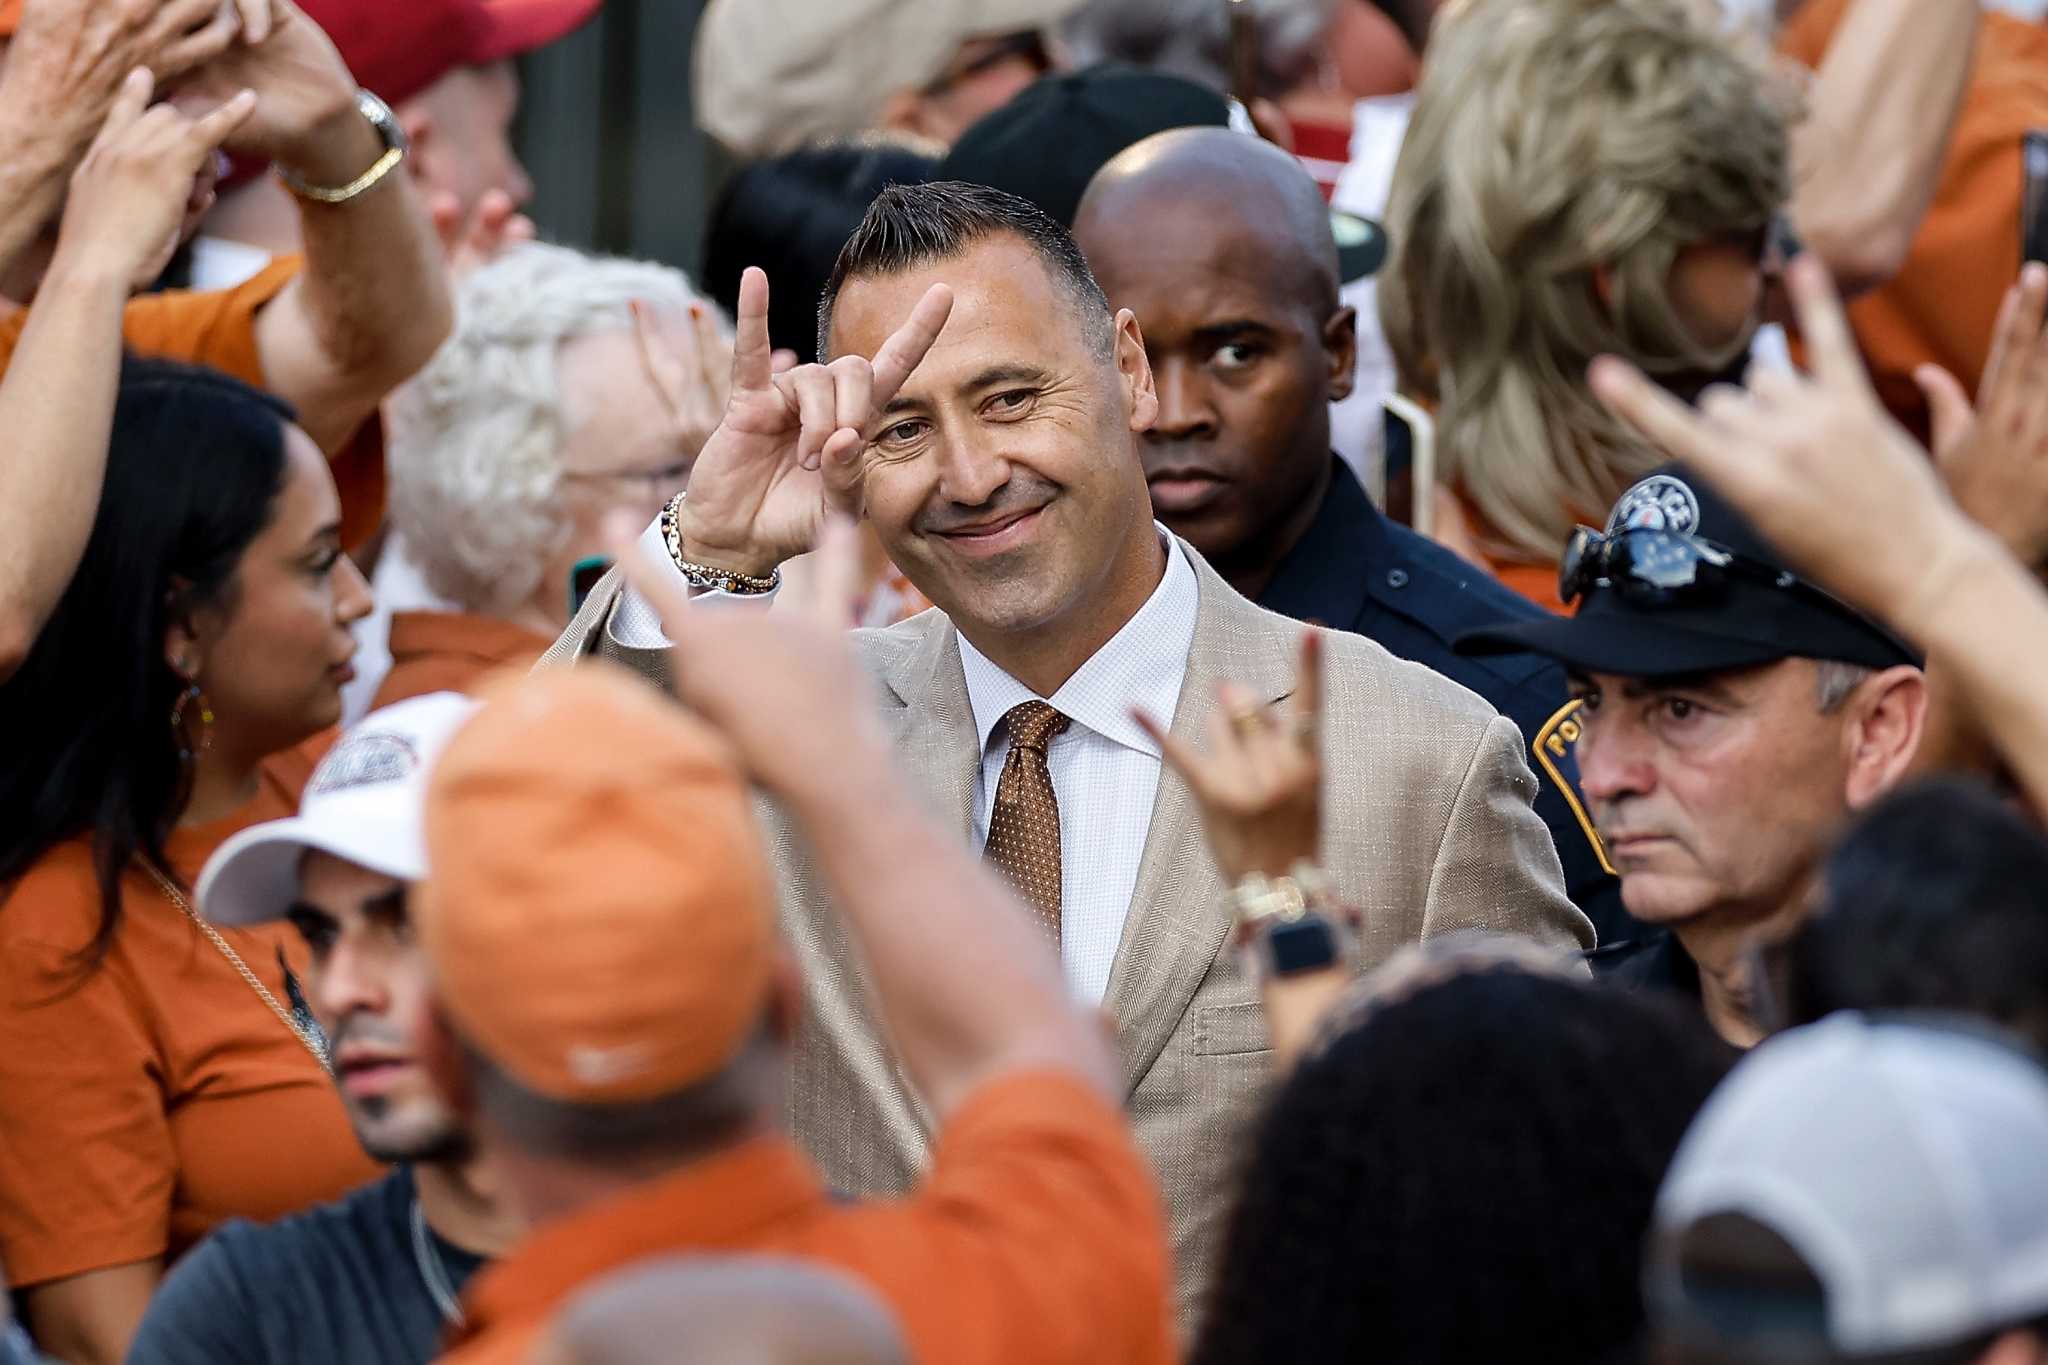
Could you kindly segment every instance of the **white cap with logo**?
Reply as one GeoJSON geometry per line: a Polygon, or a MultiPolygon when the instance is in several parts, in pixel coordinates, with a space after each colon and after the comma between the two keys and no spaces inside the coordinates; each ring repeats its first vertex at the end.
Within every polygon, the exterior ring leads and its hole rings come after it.
{"type": "Polygon", "coordinates": [[[1677,1258],[1683,1233],[1704,1218],[1733,1214],[1755,1220],[1791,1246],[1822,1283],[1826,1347],[1843,1354],[1889,1354],[1938,1347],[2048,1315],[2048,1070],[2018,1047],[1971,1025],[1842,1014],[1769,1040],[1739,1065],[1703,1109],[1677,1152],[1658,1198],[1647,1276],[1650,1303],[1658,1317],[1699,1320],[1677,1258]]]}
{"type": "Polygon", "coordinates": [[[318,850],[408,883],[424,879],[427,869],[423,817],[428,772],[441,749],[479,707],[475,701],[450,691],[407,699],[372,713],[342,735],[317,767],[302,796],[298,816],[254,826],[225,842],[204,867],[196,888],[197,906],[204,917],[222,924],[249,924],[283,917],[296,899],[300,860],[308,850],[318,850]]]}

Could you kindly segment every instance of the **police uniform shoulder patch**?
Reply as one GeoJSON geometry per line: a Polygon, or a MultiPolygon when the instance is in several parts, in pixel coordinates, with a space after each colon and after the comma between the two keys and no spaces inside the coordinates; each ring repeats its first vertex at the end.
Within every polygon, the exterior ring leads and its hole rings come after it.
{"type": "Polygon", "coordinates": [[[1669,474],[1656,474],[1642,480],[1626,491],[1613,507],[1605,529],[1609,536],[1626,529],[1652,529],[1687,534],[1695,532],[1700,524],[1701,512],[1697,496],[1683,480],[1669,474]]]}
{"type": "Polygon", "coordinates": [[[1578,792],[1562,771],[1560,763],[1571,754],[1584,730],[1575,715],[1584,703],[1576,698],[1567,703],[1546,722],[1531,744],[1533,758],[1545,777],[1559,790],[1597,857],[1603,872],[1618,876],[1606,853],[1605,848],[1578,792]]]}

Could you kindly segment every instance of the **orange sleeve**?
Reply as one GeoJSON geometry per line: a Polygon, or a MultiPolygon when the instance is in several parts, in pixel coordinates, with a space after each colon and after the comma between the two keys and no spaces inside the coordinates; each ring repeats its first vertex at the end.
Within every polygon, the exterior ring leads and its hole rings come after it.
{"type": "Polygon", "coordinates": [[[917,1226],[898,1249],[904,1259],[888,1267],[879,1256],[868,1264],[883,1276],[906,1275],[889,1296],[894,1303],[919,1305],[904,1315],[915,1358],[1010,1365],[1101,1360],[1150,1365],[1174,1360],[1166,1225],[1160,1195],[1120,1110],[1071,1077],[1048,1071],[1008,1077],[989,1084],[962,1105],[938,1137],[929,1178],[902,1213],[917,1226]]]}
{"type": "Polygon", "coordinates": [[[124,315],[124,339],[131,349],[141,354],[208,366],[257,387],[267,387],[256,338],[255,315],[301,273],[302,259],[296,256],[280,257],[243,284],[225,291],[171,291],[132,299],[124,315]]]}
{"type": "Polygon", "coordinates": [[[54,918],[73,918],[53,906],[33,904],[36,897],[62,897],[84,925],[98,908],[81,900],[87,888],[31,872],[0,910],[0,1075],[0,1255],[9,1281],[17,1288],[159,1256],[166,1251],[178,1162],[160,1088],[153,1031],[121,968],[110,963],[80,978],[71,965],[77,942],[62,944],[24,937],[8,924],[12,919],[32,933],[54,918]]]}

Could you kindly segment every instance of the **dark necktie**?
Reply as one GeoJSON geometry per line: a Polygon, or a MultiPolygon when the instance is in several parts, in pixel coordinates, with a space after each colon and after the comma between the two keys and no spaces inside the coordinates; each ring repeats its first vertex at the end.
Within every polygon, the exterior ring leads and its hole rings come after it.
{"type": "Polygon", "coordinates": [[[1071,720],[1043,701],[1032,700],[1013,707],[1002,719],[1011,743],[998,784],[985,850],[985,858],[1002,872],[1019,895],[1036,910],[1054,945],[1059,944],[1062,906],[1060,828],[1056,798],[1047,763],[1047,748],[1053,736],[1065,731],[1071,720]]]}

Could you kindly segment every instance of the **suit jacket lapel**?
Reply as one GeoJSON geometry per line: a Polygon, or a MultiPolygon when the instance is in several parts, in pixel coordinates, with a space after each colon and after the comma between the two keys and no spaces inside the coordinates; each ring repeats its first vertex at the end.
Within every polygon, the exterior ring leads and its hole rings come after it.
{"type": "Polygon", "coordinates": [[[936,814],[965,838],[972,838],[973,798],[981,757],[954,626],[942,613],[930,612],[931,624],[920,643],[878,669],[886,703],[895,706],[897,752],[911,775],[932,800],[936,814]]]}
{"type": "MultiPolygon", "coordinates": [[[[1196,992],[1220,953],[1229,929],[1222,883],[1202,831],[1198,807],[1184,783],[1167,767],[1161,775],[1133,899],[1105,993],[1104,1008],[1118,1023],[1127,1092],[1134,1090],[1179,1027],[1196,992]]],[[[1215,685],[1224,680],[1237,682],[1266,705],[1285,697],[1292,687],[1297,626],[1261,611],[1235,592],[1184,542],[1198,579],[1197,626],[1172,727],[1173,733],[1198,745],[1215,706],[1215,685]]]]}

